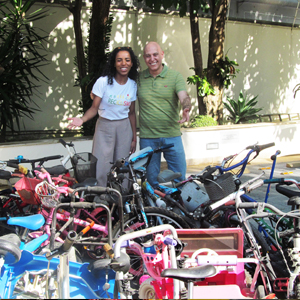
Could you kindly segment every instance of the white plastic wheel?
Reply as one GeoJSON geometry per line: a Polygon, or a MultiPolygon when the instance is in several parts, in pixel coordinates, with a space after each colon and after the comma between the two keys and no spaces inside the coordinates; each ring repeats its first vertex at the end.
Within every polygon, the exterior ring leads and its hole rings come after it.
{"type": "Polygon", "coordinates": [[[139,292],[139,299],[157,299],[154,287],[151,284],[152,280],[153,281],[155,280],[151,277],[147,279],[140,285],[139,292]]]}

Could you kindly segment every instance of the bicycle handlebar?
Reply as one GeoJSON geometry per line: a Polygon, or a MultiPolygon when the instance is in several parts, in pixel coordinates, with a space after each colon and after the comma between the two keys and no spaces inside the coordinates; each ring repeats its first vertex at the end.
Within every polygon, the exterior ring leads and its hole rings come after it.
{"type": "Polygon", "coordinates": [[[275,154],[271,156],[271,160],[275,161],[273,160],[275,160],[277,156],[281,154],[281,151],[279,150],[277,150],[275,154]]]}
{"type": "Polygon", "coordinates": [[[7,161],[6,163],[8,167],[14,168],[17,169],[19,168],[19,164],[11,161],[7,161]]]}
{"type": "Polygon", "coordinates": [[[264,182],[265,184],[272,183],[277,183],[281,184],[284,183],[285,179],[283,178],[274,178],[270,179],[265,179],[264,182]]]}
{"type": "Polygon", "coordinates": [[[246,217],[246,219],[253,218],[259,218],[268,216],[276,214],[281,216],[285,216],[293,218],[297,216],[298,217],[300,216],[300,212],[296,213],[294,213],[284,212],[277,208],[275,206],[268,203],[262,202],[242,202],[244,203],[239,203],[237,206],[237,208],[249,209],[250,208],[256,208],[259,210],[256,214],[252,214],[246,217]],[[265,212],[263,210],[264,208],[267,208],[274,212],[275,213],[265,212]]]}
{"type": "Polygon", "coordinates": [[[61,138],[60,137],[59,141],[64,147],[69,146],[69,147],[73,147],[74,145],[72,142],[68,143],[61,138]]]}
{"type": "MultiPolygon", "coordinates": [[[[117,192],[116,190],[111,188],[98,186],[89,186],[87,187],[82,187],[76,188],[73,192],[71,196],[71,202],[75,202],[76,194],[78,192],[83,192],[81,191],[92,193],[99,194],[99,195],[111,192],[117,192]]],[[[77,207],[83,207],[79,205],[81,204],[82,205],[86,203],[84,202],[77,202],[79,203],[75,203],[72,205],[78,204],[79,206],[77,207]]]]}
{"type": "Polygon", "coordinates": [[[7,164],[17,164],[17,165],[21,163],[35,163],[40,162],[38,163],[42,164],[47,161],[51,160],[55,160],[60,159],[64,156],[61,155],[53,155],[55,156],[50,156],[44,157],[37,159],[26,159],[22,158],[18,159],[9,159],[11,160],[7,161],[7,164]]]}
{"type": "Polygon", "coordinates": [[[122,159],[118,159],[113,165],[112,168],[119,168],[123,167],[125,163],[125,159],[124,158],[120,158],[122,159]]]}
{"type": "Polygon", "coordinates": [[[241,195],[247,192],[248,193],[253,190],[263,185],[264,181],[261,179],[259,179],[260,177],[264,175],[264,172],[256,177],[246,182],[240,186],[239,190],[230,194],[224,198],[215,202],[208,207],[211,211],[223,205],[232,200],[236,200],[235,199],[238,194],[241,195]]]}
{"type": "Polygon", "coordinates": [[[160,152],[167,149],[174,147],[174,143],[170,143],[172,144],[166,144],[159,147],[155,149],[154,150],[153,152],[155,153],[160,152]]]}
{"type": "Polygon", "coordinates": [[[261,145],[256,145],[258,144],[247,146],[246,149],[251,149],[259,154],[259,152],[265,149],[269,148],[276,145],[275,144],[274,142],[270,143],[261,145]]]}

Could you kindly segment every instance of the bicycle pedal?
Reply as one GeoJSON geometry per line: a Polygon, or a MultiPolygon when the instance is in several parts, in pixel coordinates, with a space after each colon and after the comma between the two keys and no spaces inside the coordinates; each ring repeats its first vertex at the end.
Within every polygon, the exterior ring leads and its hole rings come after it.
{"type": "Polygon", "coordinates": [[[286,292],[288,290],[289,278],[276,278],[273,283],[273,290],[277,292],[286,292]]]}

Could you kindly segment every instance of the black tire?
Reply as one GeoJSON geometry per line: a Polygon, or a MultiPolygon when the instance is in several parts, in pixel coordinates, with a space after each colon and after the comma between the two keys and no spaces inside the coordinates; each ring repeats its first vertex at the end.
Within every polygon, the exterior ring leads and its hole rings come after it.
{"type": "Polygon", "coordinates": [[[17,235],[13,233],[12,234],[8,234],[1,237],[0,240],[0,257],[2,257],[5,259],[8,257],[9,262],[6,263],[13,264],[19,261],[21,257],[20,243],[20,239],[18,235],[17,235]],[[6,255],[10,254],[14,257],[10,257],[6,255]]]}
{"type": "MultiPolygon", "coordinates": [[[[165,224],[169,224],[175,227],[176,228],[190,228],[190,227],[186,221],[180,216],[172,212],[162,208],[154,207],[145,207],[144,210],[149,222],[149,227],[151,227],[159,225],[157,218],[160,217],[163,223],[165,224]]],[[[129,223],[130,225],[138,223],[138,216],[131,213],[130,214],[124,216],[125,232],[126,230],[126,226],[128,229],[129,223]]],[[[113,228],[112,235],[113,238],[117,238],[120,234],[121,230],[121,226],[120,221],[118,221],[113,228]]],[[[145,228],[144,224],[139,225],[141,226],[139,226],[135,228],[143,229],[145,228]]]]}
{"type": "Polygon", "coordinates": [[[267,253],[271,252],[271,249],[266,240],[263,234],[258,229],[258,225],[255,223],[250,223],[252,231],[257,243],[261,246],[261,253],[264,257],[267,253]]]}
{"type": "Polygon", "coordinates": [[[300,282],[297,280],[294,285],[294,286],[295,292],[294,290],[295,299],[300,299],[300,282]]]}

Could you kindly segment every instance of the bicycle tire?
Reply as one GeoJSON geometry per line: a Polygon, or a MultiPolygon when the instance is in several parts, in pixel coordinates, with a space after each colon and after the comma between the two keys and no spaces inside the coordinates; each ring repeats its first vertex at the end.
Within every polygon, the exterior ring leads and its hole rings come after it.
{"type": "Polygon", "coordinates": [[[257,243],[261,246],[261,254],[264,256],[271,251],[271,248],[267,242],[263,234],[258,229],[257,224],[250,223],[250,225],[257,243]]]}
{"type": "MultiPolygon", "coordinates": [[[[162,220],[168,222],[163,224],[170,224],[176,228],[182,228],[182,229],[186,228],[190,228],[190,227],[186,221],[180,216],[168,210],[162,208],[156,207],[145,207],[144,210],[149,222],[149,227],[157,226],[158,224],[157,220],[155,221],[154,217],[160,217],[162,220]]],[[[133,214],[134,213],[131,213],[124,216],[124,220],[125,230],[126,232],[126,227],[129,227],[129,223],[134,224],[138,223],[138,216],[133,214]]],[[[114,226],[112,232],[112,238],[116,238],[120,235],[121,227],[120,221],[118,221],[114,226]]],[[[144,224],[140,223],[142,224],[134,227],[135,229],[140,228],[138,229],[143,229],[145,228],[144,224]]]]}
{"type": "Polygon", "coordinates": [[[295,299],[300,299],[300,282],[298,281],[297,280],[294,284],[294,291],[295,299]]]}

